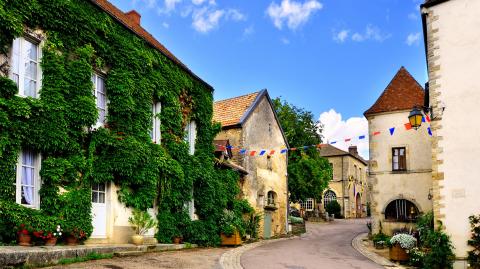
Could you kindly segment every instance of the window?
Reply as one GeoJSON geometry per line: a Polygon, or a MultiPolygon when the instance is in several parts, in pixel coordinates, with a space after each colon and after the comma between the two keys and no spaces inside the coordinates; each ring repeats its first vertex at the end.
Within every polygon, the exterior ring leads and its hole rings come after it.
{"type": "Polygon", "coordinates": [[[153,113],[152,122],[152,129],[150,133],[150,137],[151,137],[153,142],[157,144],[161,144],[161,129],[160,131],[161,123],[160,115],[161,111],[161,103],[159,102],[155,102],[157,103],[152,104],[152,115],[153,113]]]}
{"type": "Polygon", "coordinates": [[[267,205],[275,205],[275,196],[276,196],[274,191],[269,191],[267,194],[267,205]]]}
{"type": "Polygon", "coordinates": [[[358,170],[356,165],[354,165],[355,180],[359,179],[358,178],[358,170]]]}
{"type": "Polygon", "coordinates": [[[39,175],[40,165],[40,155],[29,149],[25,149],[20,153],[19,160],[17,165],[16,182],[16,202],[23,205],[28,207],[39,208],[40,202],[38,191],[40,187],[40,179],[39,175]]]}
{"type": "Polygon", "coordinates": [[[359,168],[359,176],[360,178],[359,179],[361,183],[363,181],[363,177],[362,170],[363,169],[359,168]]]}
{"type": "Polygon", "coordinates": [[[92,76],[92,81],[94,89],[94,95],[96,99],[96,104],[98,112],[98,118],[95,127],[99,127],[104,126],[106,122],[107,110],[107,102],[108,104],[105,85],[105,78],[102,76],[96,73],[95,72],[92,76]]]}
{"type": "Polygon", "coordinates": [[[105,202],[106,189],[106,185],[105,183],[102,183],[98,184],[93,184],[92,187],[92,203],[100,203],[104,204],[105,202]]]}
{"type": "Polygon", "coordinates": [[[314,203],[312,202],[314,202],[313,198],[308,198],[304,201],[301,201],[300,204],[301,204],[301,208],[307,211],[313,211],[314,207],[314,203]]]}
{"type": "Polygon", "coordinates": [[[399,221],[404,222],[415,221],[419,213],[417,207],[411,202],[407,200],[403,199],[398,199],[393,201],[388,204],[385,210],[385,219],[389,221],[399,221]]]}
{"type": "Polygon", "coordinates": [[[195,151],[196,130],[196,125],[195,121],[190,121],[187,125],[185,129],[186,135],[184,139],[189,145],[189,151],[190,155],[194,155],[195,151]]]}
{"type": "Polygon", "coordinates": [[[336,195],[333,191],[329,190],[325,192],[324,197],[324,205],[325,209],[326,207],[330,202],[338,200],[337,199],[336,195]]]}
{"type": "Polygon", "coordinates": [[[392,148],[392,170],[395,171],[405,171],[406,169],[406,151],[405,147],[400,147],[396,148],[392,148]]]}
{"type": "Polygon", "coordinates": [[[19,91],[19,95],[22,96],[37,98],[38,94],[38,89],[40,88],[41,72],[39,63],[40,61],[40,55],[39,44],[25,38],[21,37],[14,39],[12,47],[11,63],[10,78],[17,84],[19,91]]]}

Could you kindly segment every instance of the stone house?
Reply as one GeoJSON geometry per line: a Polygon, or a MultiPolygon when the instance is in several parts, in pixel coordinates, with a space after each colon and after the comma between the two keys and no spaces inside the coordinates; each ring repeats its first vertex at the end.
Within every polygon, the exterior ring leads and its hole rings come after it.
{"type": "Polygon", "coordinates": [[[267,90],[214,102],[214,121],[222,124],[222,131],[216,136],[215,141],[228,141],[234,148],[231,162],[246,170],[241,182],[242,198],[247,199],[257,212],[261,214],[262,218],[260,225],[259,236],[264,238],[287,233],[287,203],[288,199],[287,178],[287,153],[281,154],[281,150],[289,147],[267,90]],[[248,150],[242,152],[242,148],[248,150]]]}
{"type": "MultiPolygon", "coordinates": [[[[8,77],[16,83],[19,91],[17,96],[42,100],[42,80],[53,81],[42,72],[42,49],[48,37],[47,33],[55,35],[55,29],[33,29],[25,28],[23,36],[14,39],[10,52],[6,55],[0,55],[1,76],[8,77]]],[[[131,214],[131,209],[119,201],[120,188],[113,182],[93,184],[91,189],[92,217],[93,232],[87,243],[127,243],[130,239],[132,232],[128,219],[131,214]]],[[[125,28],[127,33],[136,36],[137,45],[145,44],[165,57],[169,63],[183,72],[186,80],[194,80],[209,89],[207,94],[212,95],[213,88],[197,76],[140,25],[140,14],[133,10],[125,13],[105,0],[92,0],[87,3],[89,10],[93,8],[97,12],[107,14],[112,23],[125,28]]],[[[42,179],[40,175],[43,157],[41,152],[23,148],[19,154],[16,170],[16,187],[15,198],[17,203],[33,209],[40,209],[42,179]]],[[[99,116],[94,128],[106,127],[109,102],[108,98],[109,90],[106,82],[109,70],[95,70],[91,77],[94,89],[93,93],[99,116]]],[[[156,102],[151,105],[152,118],[150,125],[152,143],[161,144],[160,114],[162,106],[160,102],[156,102]]],[[[190,147],[190,155],[195,149],[196,126],[194,121],[187,123],[187,141],[190,147]]],[[[152,229],[146,234],[150,242],[156,241],[153,237],[156,229],[152,229]]],[[[148,211],[155,217],[156,208],[152,208],[148,211]]],[[[123,44],[114,44],[118,47],[123,44]]],[[[111,41],[105,41],[106,45],[111,41]]],[[[139,73],[144,71],[139,69],[139,73]]]]}
{"type": "Polygon", "coordinates": [[[373,220],[373,233],[379,232],[381,222],[384,233],[391,234],[394,230],[412,226],[416,218],[419,214],[431,211],[432,207],[431,192],[432,194],[430,135],[429,137],[426,124],[416,131],[412,129],[408,130],[405,126],[408,121],[409,113],[414,106],[422,106],[424,101],[424,90],[403,66],[397,73],[378,99],[364,114],[368,121],[369,127],[369,151],[370,155],[369,166],[369,184],[371,188],[371,212],[373,220]],[[388,130],[394,127],[393,133],[388,130]]]}
{"type": "Polygon", "coordinates": [[[480,137],[480,128],[477,117],[480,113],[480,83],[478,79],[478,71],[480,67],[480,34],[478,30],[480,26],[480,1],[470,0],[428,0],[421,7],[428,72],[428,102],[426,109],[432,119],[431,128],[433,135],[431,152],[434,208],[435,221],[441,221],[446,233],[451,236],[455,254],[458,260],[455,264],[455,268],[467,268],[465,259],[470,248],[466,243],[470,238],[470,227],[468,221],[469,215],[480,214],[480,204],[477,196],[480,191],[480,184],[478,176],[480,172],[480,145],[477,141],[480,137]]]}
{"type": "MultiPolygon", "coordinates": [[[[322,201],[318,202],[319,211],[323,212],[329,201],[336,200],[340,205],[341,209],[341,213],[344,218],[361,218],[366,217],[366,211],[368,194],[367,175],[367,161],[362,158],[358,153],[356,146],[350,146],[348,152],[339,149],[330,144],[326,144],[319,148],[320,155],[328,160],[332,167],[333,177],[330,181],[328,187],[322,194],[322,201]]],[[[311,210],[309,203],[301,205],[306,211],[311,210]]]]}

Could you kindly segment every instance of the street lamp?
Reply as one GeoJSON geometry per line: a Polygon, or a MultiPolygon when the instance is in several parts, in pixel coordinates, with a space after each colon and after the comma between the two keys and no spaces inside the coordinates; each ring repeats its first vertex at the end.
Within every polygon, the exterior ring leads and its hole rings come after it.
{"type": "Polygon", "coordinates": [[[418,108],[420,107],[414,106],[408,117],[409,119],[409,121],[413,129],[414,128],[416,131],[421,125],[423,116],[422,111],[418,108]]]}

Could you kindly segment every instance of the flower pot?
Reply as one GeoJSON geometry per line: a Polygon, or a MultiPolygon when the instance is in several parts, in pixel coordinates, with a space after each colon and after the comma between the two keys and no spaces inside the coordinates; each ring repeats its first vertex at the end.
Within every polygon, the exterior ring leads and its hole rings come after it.
{"type": "Polygon", "coordinates": [[[400,262],[407,261],[409,260],[409,256],[405,249],[404,249],[398,244],[396,244],[391,247],[390,246],[389,255],[391,260],[400,262]]]}
{"type": "Polygon", "coordinates": [[[74,246],[78,245],[78,239],[76,237],[72,236],[68,236],[66,239],[66,244],[70,246],[74,246]]]}
{"type": "Polygon", "coordinates": [[[174,237],[173,239],[173,243],[176,244],[181,244],[183,240],[183,238],[181,237],[174,237]]]}
{"type": "Polygon", "coordinates": [[[238,231],[235,231],[233,235],[228,236],[222,233],[221,234],[221,245],[226,246],[234,246],[241,245],[242,243],[242,241],[240,235],[238,231]]]}
{"type": "Polygon", "coordinates": [[[29,234],[25,234],[22,233],[18,234],[18,245],[23,246],[31,246],[31,236],[29,234]]]}
{"type": "Polygon", "coordinates": [[[53,238],[49,238],[45,240],[45,246],[55,246],[57,242],[57,238],[55,237],[51,237],[53,238]]]}
{"type": "Polygon", "coordinates": [[[131,239],[133,244],[138,245],[143,245],[144,241],[144,236],[140,235],[132,235],[131,239]]]}

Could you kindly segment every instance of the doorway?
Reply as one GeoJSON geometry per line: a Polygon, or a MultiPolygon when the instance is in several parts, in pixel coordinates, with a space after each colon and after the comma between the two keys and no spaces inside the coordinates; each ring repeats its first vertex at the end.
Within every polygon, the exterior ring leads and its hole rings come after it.
{"type": "Polygon", "coordinates": [[[106,196],[107,184],[103,183],[96,183],[92,185],[92,221],[93,231],[91,237],[94,238],[106,238],[107,232],[107,215],[106,196]]]}
{"type": "Polygon", "coordinates": [[[264,239],[269,239],[271,236],[272,217],[272,212],[266,211],[264,217],[264,239]]]}

